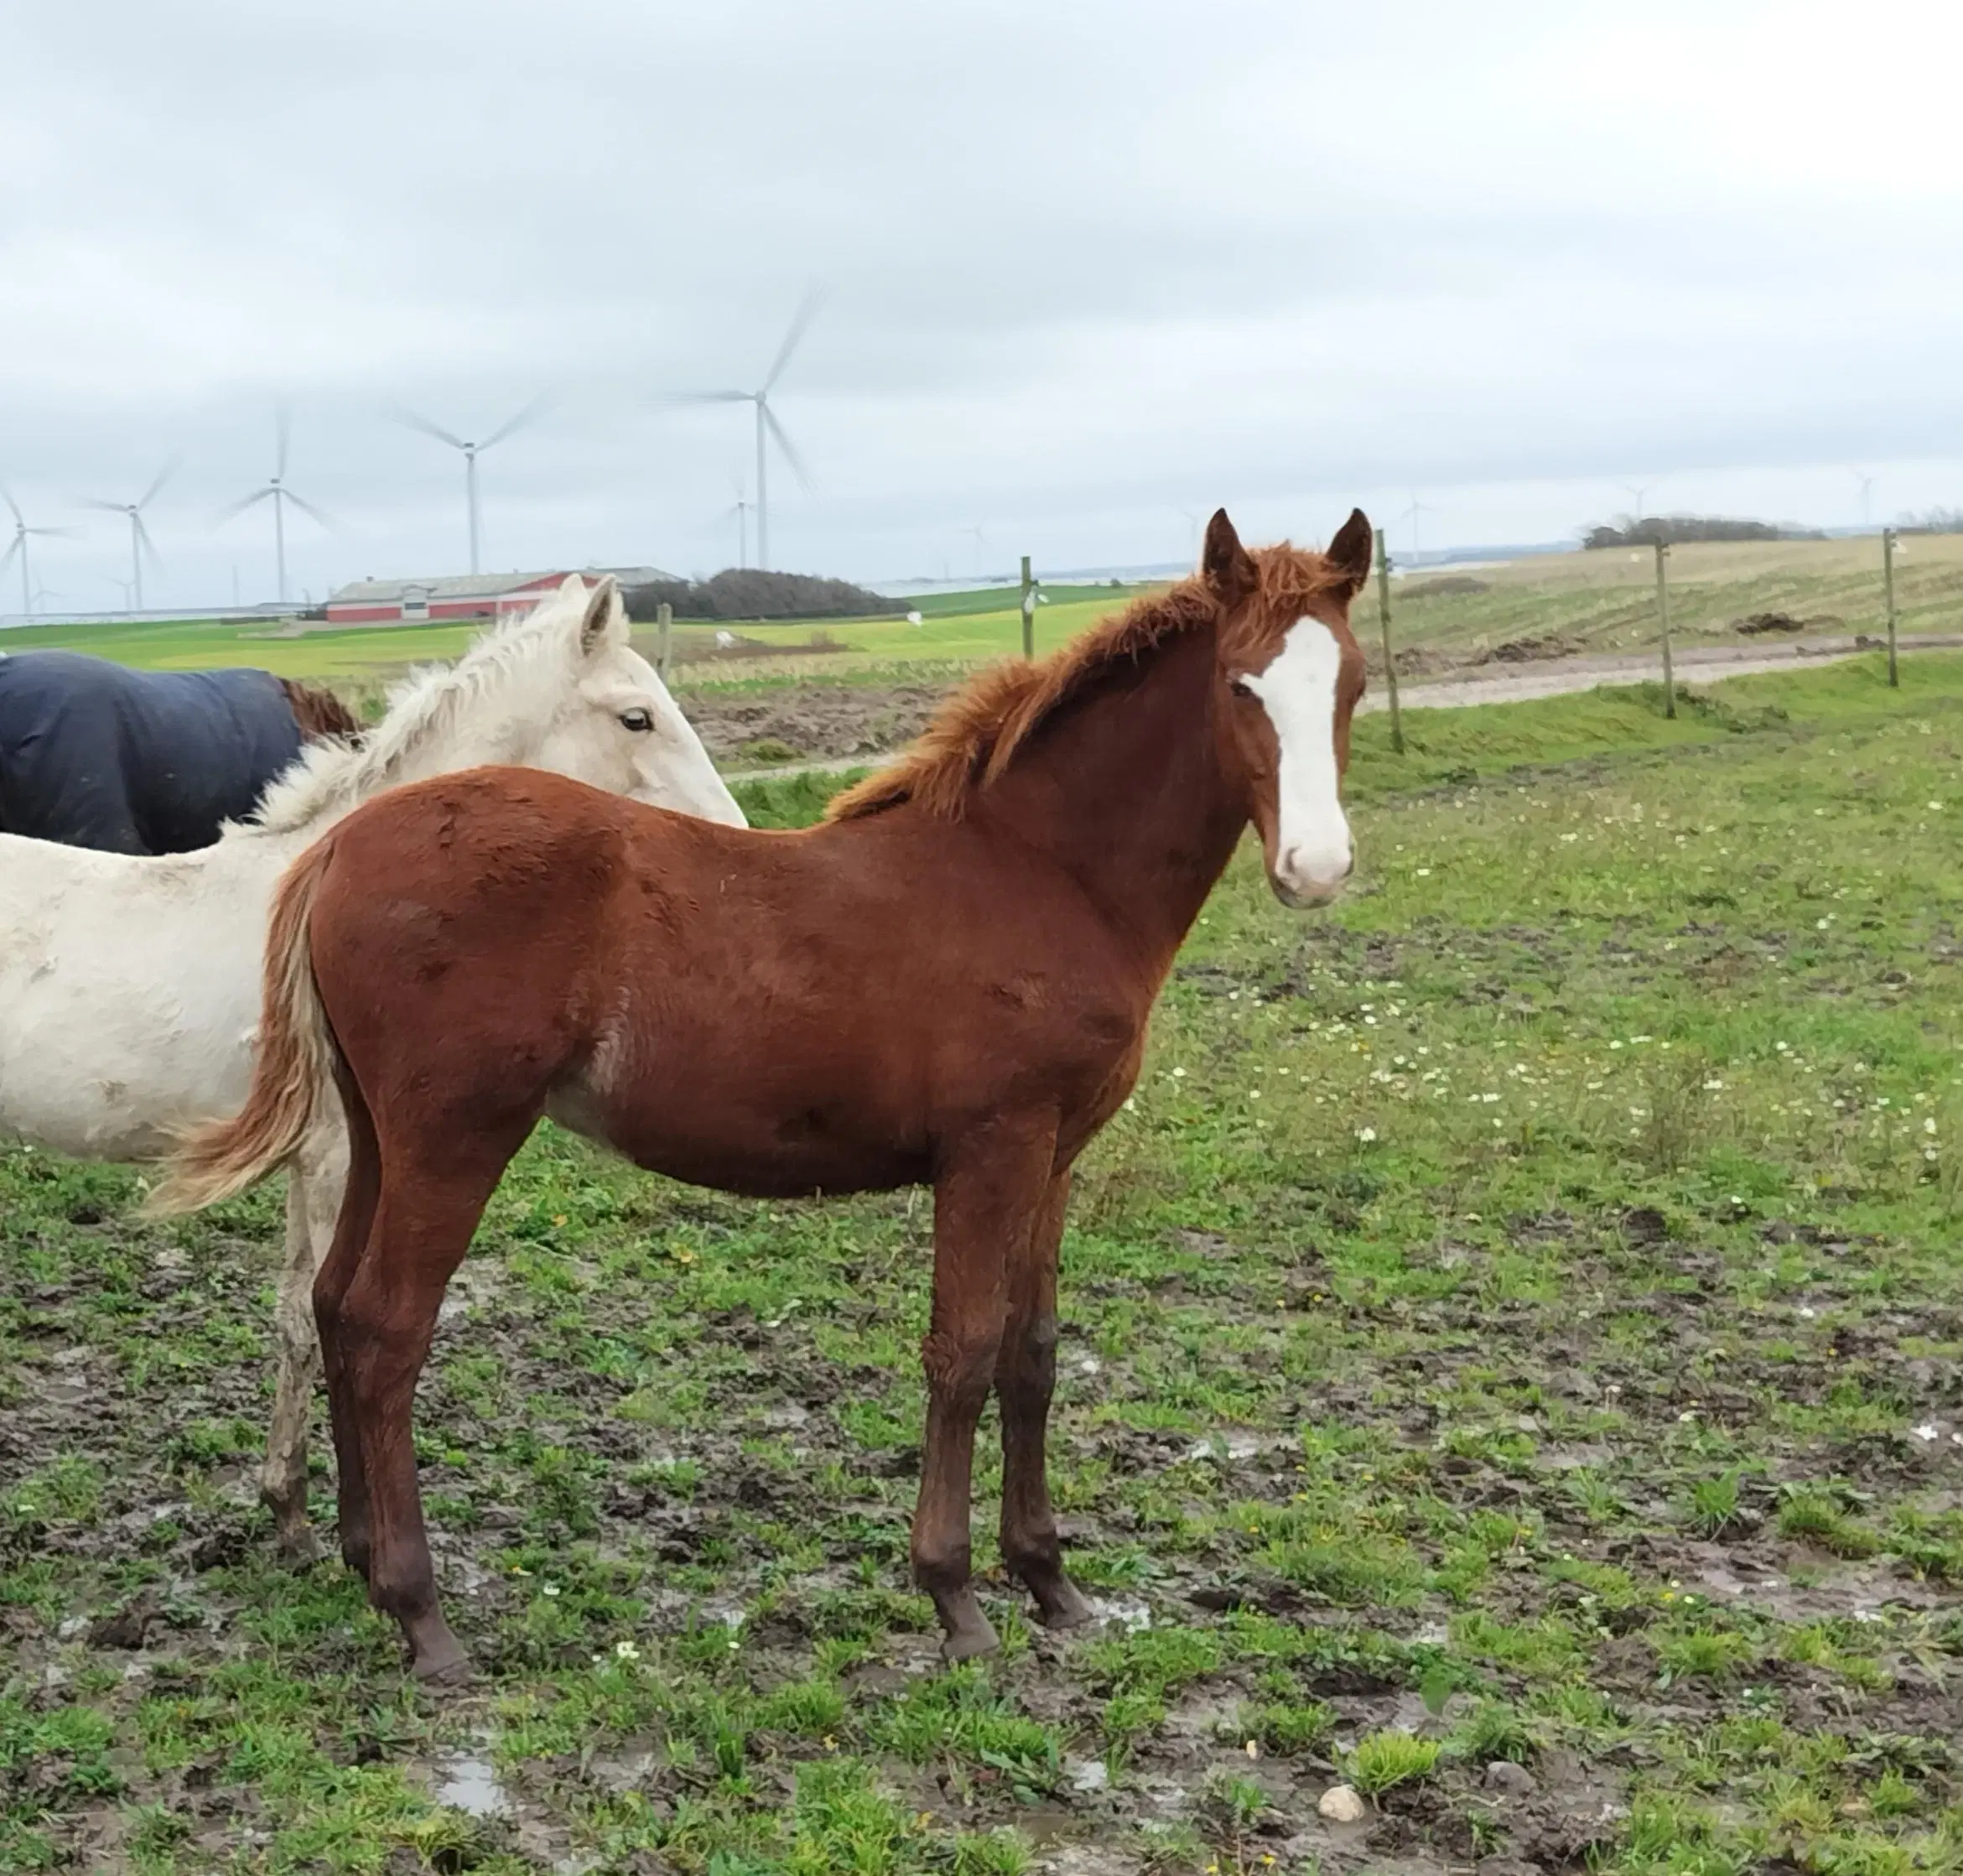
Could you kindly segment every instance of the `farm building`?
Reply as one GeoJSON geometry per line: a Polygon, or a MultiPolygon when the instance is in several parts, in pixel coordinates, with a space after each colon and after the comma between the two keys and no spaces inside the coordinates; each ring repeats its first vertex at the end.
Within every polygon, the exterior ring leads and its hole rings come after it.
{"type": "Polygon", "coordinates": [[[329,596],[325,611],[329,622],[344,625],[385,624],[450,620],[496,619],[527,610],[558,587],[570,574],[577,573],[590,585],[605,574],[614,574],[624,588],[673,580],[675,576],[656,568],[591,568],[389,580],[368,579],[348,584],[329,596]]]}

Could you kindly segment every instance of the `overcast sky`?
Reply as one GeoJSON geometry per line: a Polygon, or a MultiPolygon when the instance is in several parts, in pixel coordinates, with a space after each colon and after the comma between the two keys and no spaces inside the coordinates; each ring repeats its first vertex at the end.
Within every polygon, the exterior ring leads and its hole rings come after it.
{"type": "Polygon", "coordinates": [[[647,562],[702,573],[735,559],[736,478],[755,479],[746,407],[666,408],[663,392],[754,385],[811,282],[831,289],[775,399],[815,486],[771,463],[773,560],[867,579],[1002,569],[1025,550],[1051,568],[1180,559],[1200,512],[1223,501],[1251,536],[1316,536],[1359,501],[1408,547],[1415,491],[1421,544],[1549,539],[1630,505],[1730,509],[1834,525],[1862,518],[1855,466],[1875,475],[1873,517],[1963,496],[1963,184],[1956,103],[1963,13],[1949,1],[1607,5],[1281,0],[18,0],[6,9],[7,104],[0,131],[0,472],[32,522],[85,529],[34,545],[47,606],[117,605],[127,535],[77,497],[133,498],[174,454],[185,461],[151,512],[164,562],[151,596],[179,605],[273,595],[272,527],[265,506],[216,527],[213,516],[271,471],[275,404],[292,405],[291,483],[340,525],[291,527],[291,584],[315,595],[349,578],[461,571],[467,559],[460,460],[385,414],[406,402],[461,435],[482,435],[543,391],[553,407],[483,459],[485,562],[492,568],[647,562]]]}

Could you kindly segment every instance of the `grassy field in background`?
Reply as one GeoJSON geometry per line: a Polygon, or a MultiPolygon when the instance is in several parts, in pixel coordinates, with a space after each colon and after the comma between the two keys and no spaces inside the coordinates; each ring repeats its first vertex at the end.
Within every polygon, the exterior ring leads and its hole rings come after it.
{"type": "MultiPolygon", "coordinates": [[[[1533,641],[1541,654],[1638,652],[1656,642],[1653,561],[1649,552],[1610,551],[1540,557],[1446,575],[1420,573],[1393,582],[1395,643],[1446,664],[1477,660],[1496,647],[1533,641]]],[[[782,625],[738,621],[725,629],[785,648],[781,657],[706,661],[716,628],[688,623],[675,628],[682,684],[751,685],[815,679],[883,682],[921,664],[952,674],[1020,650],[1020,618],[1014,593],[984,590],[920,599],[921,626],[897,618],[782,625]],[[845,650],[808,651],[814,633],[845,650]]],[[[1673,627],[1680,643],[1780,644],[1779,636],[1747,641],[1734,631],[1735,621],[1757,613],[1782,611],[1806,621],[1815,636],[1882,635],[1886,623],[1877,538],[1680,546],[1670,556],[1673,627]]],[[[264,624],[209,621],[24,628],[0,634],[0,650],[53,643],[163,670],[252,663],[283,674],[366,685],[417,662],[456,656],[477,629],[464,624],[311,631],[290,637],[264,624]]],[[[1901,544],[1897,598],[1903,632],[1963,631],[1963,537],[1911,537],[1901,544]]],[[[1036,649],[1050,651],[1124,603],[1131,595],[1078,586],[1057,588],[1036,616],[1036,649]]],[[[1374,662],[1379,644],[1374,585],[1356,606],[1358,631],[1374,662]]],[[[641,626],[636,641],[652,652],[653,629],[641,626]]]]}
{"type": "MultiPolygon", "coordinates": [[[[548,1127],[508,1175],[444,1312],[417,1432],[440,1577],[483,1684],[439,1702],[403,1683],[396,1637],[337,1564],[279,1571],[252,1493],[264,1420],[277,1190],[168,1228],[133,1222],[134,1174],[0,1153],[0,1868],[169,1873],[477,1871],[482,1876],[1251,1876],[1590,1868],[1615,1876],[1934,1876],[1963,1870],[1963,657],[1928,655],[1889,693],[1874,660],[1692,690],[1673,724],[1651,688],[1407,717],[1411,756],[1392,756],[1381,717],[1357,725],[1358,890],[1324,917],[1283,912],[1244,849],[1183,951],[1136,1095],[1086,1158],[1065,1245],[1053,1473],[1073,1566],[1108,1617],[1098,1633],[1052,1641],[994,1572],[994,1416],[979,1447],[978,1559],[1005,1654],[946,1674],[905,1563],[920,1427],[929,1207],[906,1194],[809,1205],[741,1203],[643,1177],[548,1127]],[[1317,1797],[1340,1780],[1366,1795],[1360,1824],[1323,1824],[1317,1797]]],[[[808,819],[826,790],[807,776],[745,792],[760,823],[808,819]]]]}

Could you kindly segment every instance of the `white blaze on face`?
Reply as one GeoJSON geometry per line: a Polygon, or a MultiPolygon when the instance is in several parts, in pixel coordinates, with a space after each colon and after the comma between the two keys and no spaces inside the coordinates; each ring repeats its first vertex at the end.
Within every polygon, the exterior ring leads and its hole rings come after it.
{"type": "Polygon", "coordinates": [[[1353,855],[1350,829],[1340,800],[1334,735],[1337,691],[1342,662],[1342,649],[1327,626],[1306,616],[1288,630],[1281,651],[1265,669],[1244,679],[1266,710],[1279,741],[1278,813],[1272,876],[1277,891],[1292,905],[1324,904],[1334,898],[1353,868],[1353,855]]]}

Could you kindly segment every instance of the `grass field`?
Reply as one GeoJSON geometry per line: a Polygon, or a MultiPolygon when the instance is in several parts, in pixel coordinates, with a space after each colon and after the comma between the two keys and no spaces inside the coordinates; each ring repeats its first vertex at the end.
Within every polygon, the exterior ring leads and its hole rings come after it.
{"type": "MultiPolygon", "coordinates": [[[[1422,668],[1475,663],[1503,646],[1544,656],[1641,651],[1657,639],[1651,556],[1612,551],[1535,558],[1458,575],[1415,574],[1394,585],[1395,643],[1422,668]]],[[[784,645],[782,656],[708,663],[714,629],[688,624],[675,630],[681,689],[828,680],[883,683],[921,666],[945,676],[1020,650],[1020,618],[1012,591],[984,590],[922,597],[921,626],[897,618],[787,625],[738,624],[744,637],[784,645]],[[814,631],[844,650],[807,651],[814,631]]],[[[1775,611],[1806,621],[1817,636],[1882,635],[1886,622],[1877,539],[1685,546],[1671,551],[1672,626],[1681,643],[1741,643],[1736,621],[1775,611]]],[[[153,669],[255,663],[284,675],[370,685],[413,663],[456,656],[476,629],[463,625],[319,631],[284,637],[262,623],[179,622],[26,628],[0,634],[0,650],[58,643],[153,669]]],[[[1963,631],[1963,536],[1909,538],[1898,564],[1898,600],[1904,633],[1963,631]]],[[[1037,650],[1052,650],[1130,597],[1097,587],[1058,586],[1036,615],[1037,650]]],[[[1380,645],[1374,588],[1356,606],[1357,629],[1374,663],[1380,645]]],[[[638,641],[652,653],[654,634],[644,626],[638,641]]]]}
{"type": "MultiPolygon", "coordinates": [[[[1872,661],[1696,691],[1673,725],[1644,689],[1410,716],[1410,759],[1390,757],[1382,718],[1358,725],[1358,890],[1327,916],[1284,913],[1244,850],[1181,959],[1137,1094],[1088,1158],[1066,1243],[1054,1475],[1076,1569],[1109,1618],[1101,1633],[1059,1643],[1030,1628],[1006,1588],[985,1588],[1005,1655],[947,1674],[905,1562],[920,1426],[928,1208],[912,1198],[754,1205],[664,1184],[545,1130],[509,1176],[455,1287],[423,1391],[418,1440],[442,1580],[483,1685],[439,1702],[403,1685],[395,1636],[337,1565],[275,1569],[252,1484],[263,1420],[275,1192],[169,1229],[132,1224],[133,1175],[8,1152],[0,1172],[0,1868],[682,1873],[682,1876],[1244,1876],[1271,1871],[1870,1876],[1963,1870],[1963,1266],[1962,658],[1924,657],[1889,694],[1872,661]],[[1364,1795],[1359,1823],[1324,1824],[1317,1798],[1339,1780],[1364,1795]]],[[[806,777],[750,792],[759,819],[808,818],[823,789],[806,777]]],[[[993,1458],[980,1479],[977,1555],[991,1560],[993,1458]]]]}

